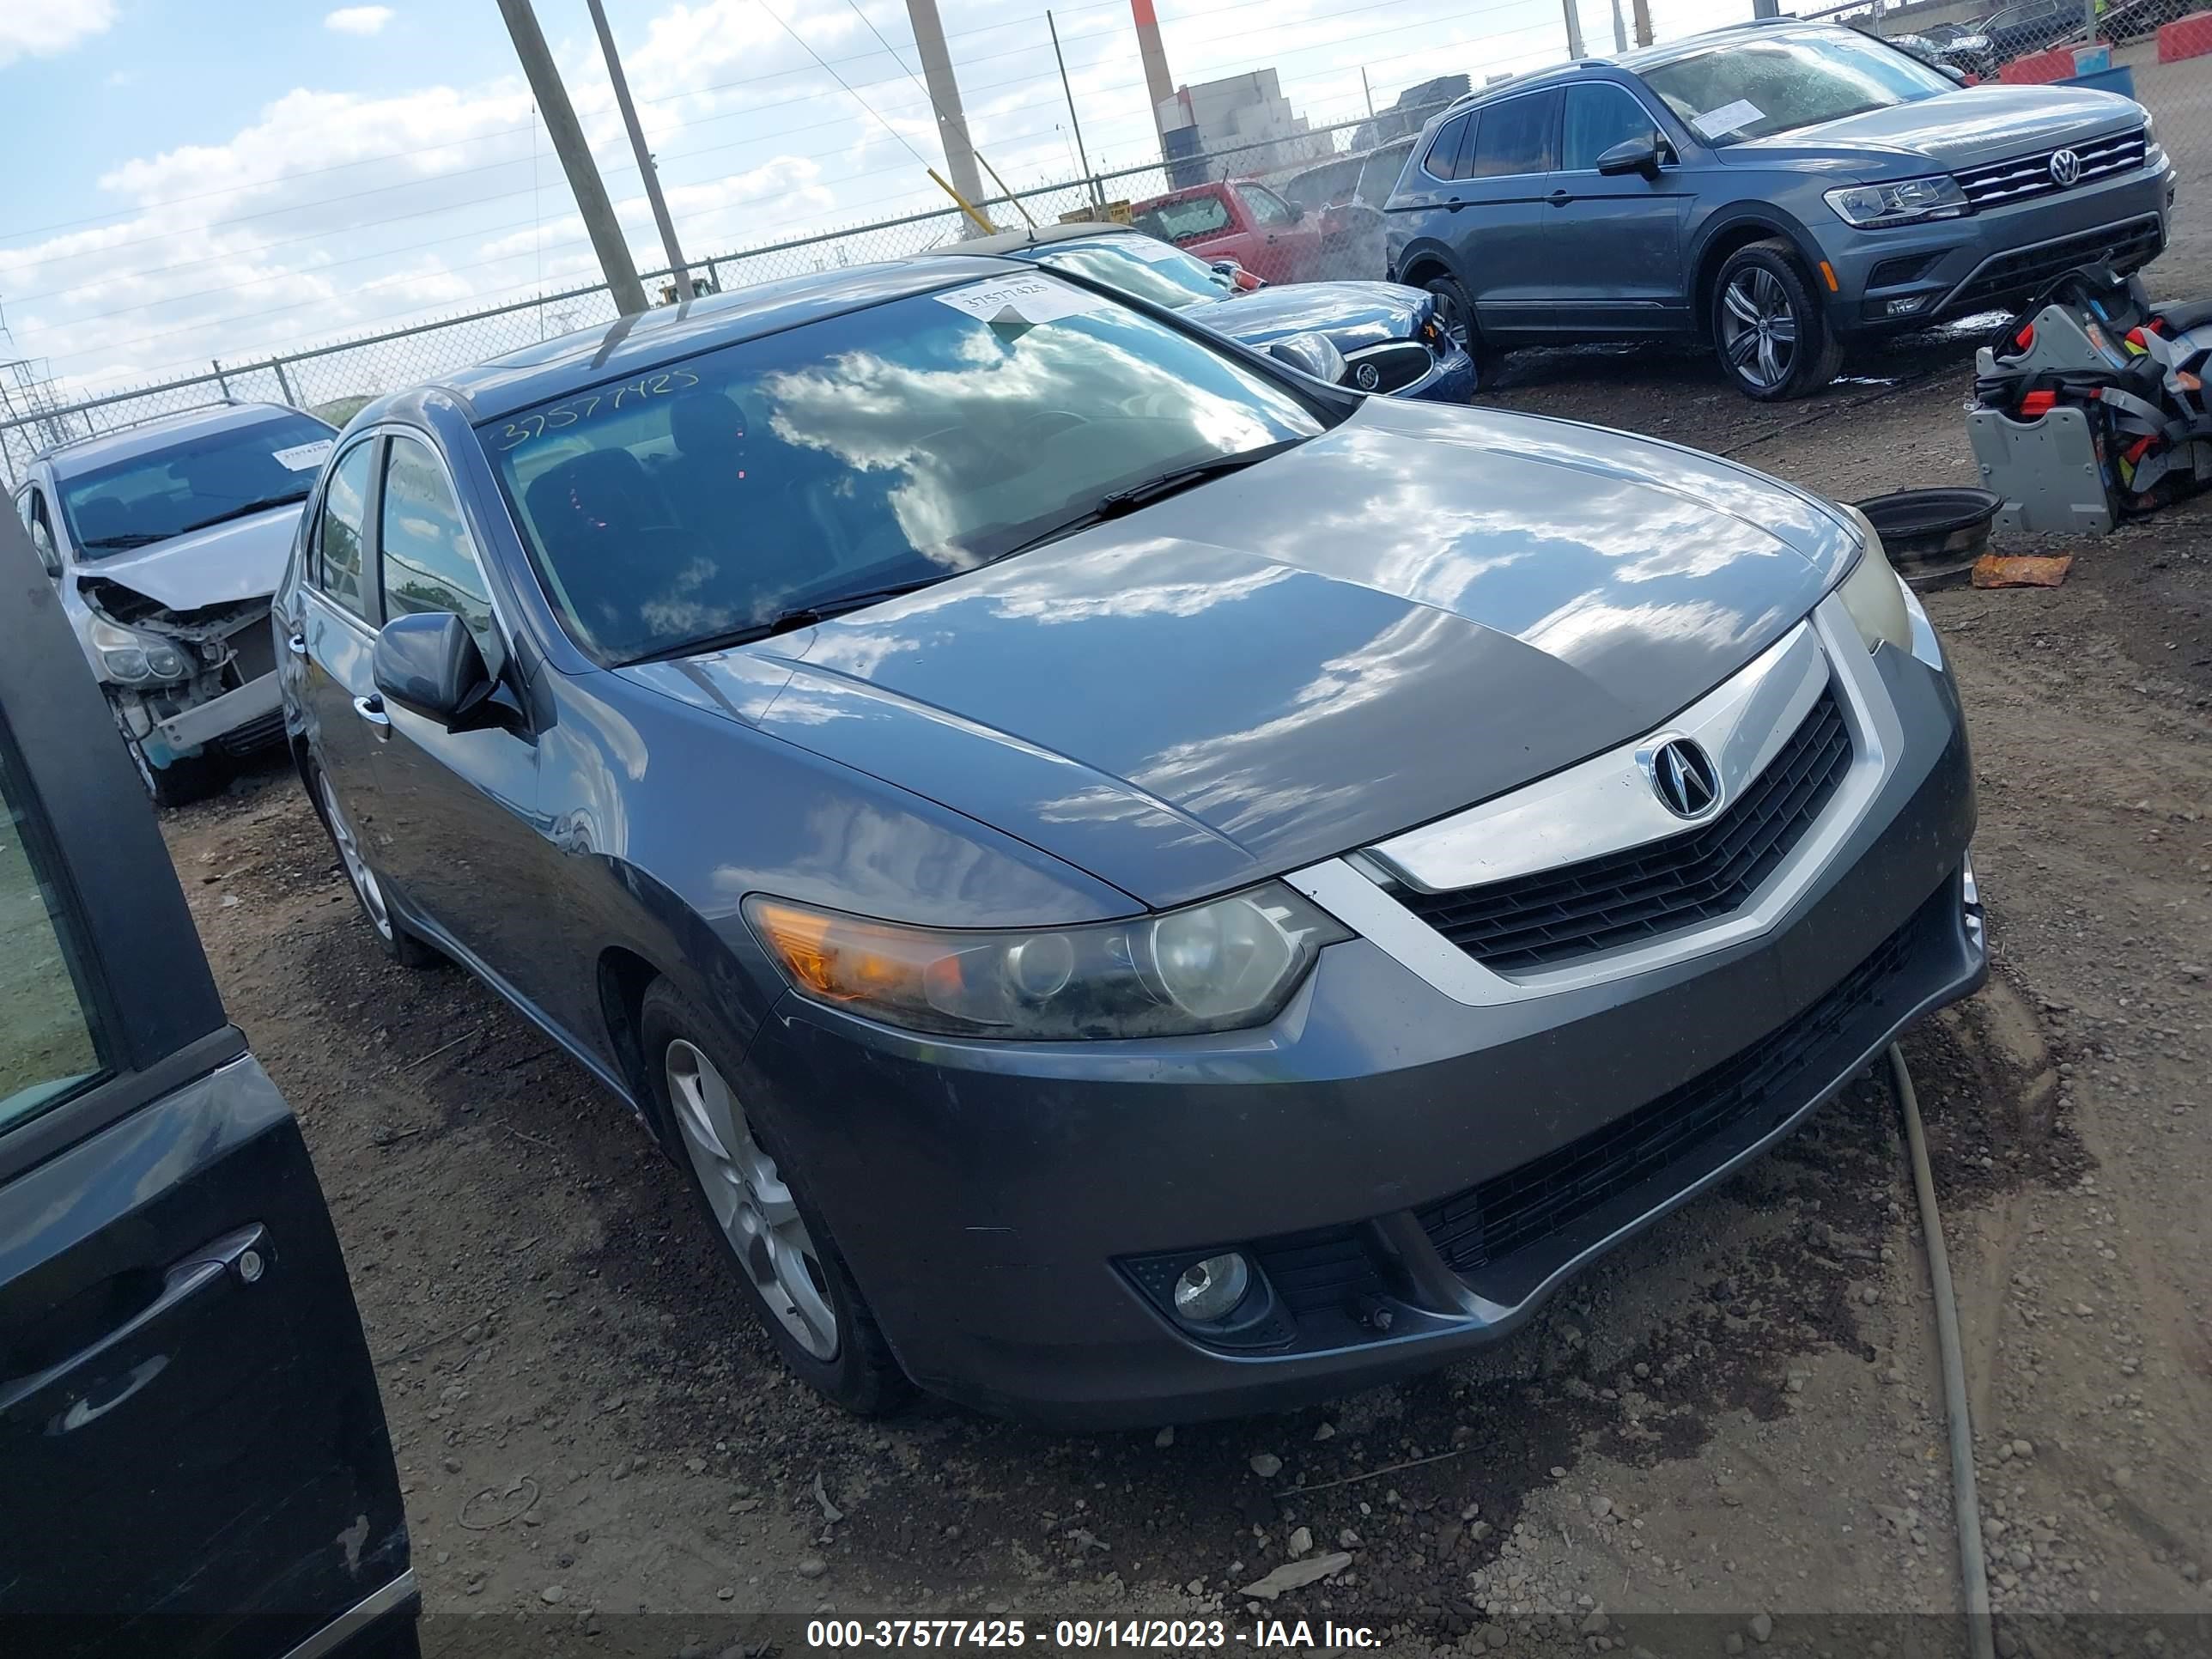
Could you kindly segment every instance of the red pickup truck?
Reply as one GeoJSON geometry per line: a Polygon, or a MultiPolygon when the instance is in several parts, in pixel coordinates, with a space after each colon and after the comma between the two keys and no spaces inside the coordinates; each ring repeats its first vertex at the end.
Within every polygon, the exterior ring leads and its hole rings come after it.
{"type": "Polygon", "coordinates": [[[1316,280],[1326,275],[1327,239],[1319,216],[1309,215],[1263,185],[1253,180],[1229,180],[1193,186],[1133,204],[1132,227],[1207,259],[1231,258],[1270,283],[1316,280]]]}

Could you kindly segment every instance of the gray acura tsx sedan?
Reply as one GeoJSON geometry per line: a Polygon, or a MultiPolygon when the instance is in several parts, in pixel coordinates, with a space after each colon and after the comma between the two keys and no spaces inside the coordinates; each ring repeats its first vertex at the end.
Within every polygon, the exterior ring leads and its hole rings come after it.
{"type": "Polygon", "coordinates": [[[404,963],[451,957],[498,989],[646,1120],[726,1240],[738,1291],[793,1370],[850,1409],[884,1410],[913,1384],[984,1408],[1073,1425],[1154,1424],[1318,1396],[1441,1364],[1511,1329],[1573,1270],[1773,1143],[1912,1020],[1984,976],[1966,734],[1940,645],[1864,520],[1786,485],[1691,450],[1551,419],[1360,396],[1073,275],[937,256],[745,289],[555,340],[364,408],[337,443],[275,605],[295,757],[375,934],[404,963]]]}

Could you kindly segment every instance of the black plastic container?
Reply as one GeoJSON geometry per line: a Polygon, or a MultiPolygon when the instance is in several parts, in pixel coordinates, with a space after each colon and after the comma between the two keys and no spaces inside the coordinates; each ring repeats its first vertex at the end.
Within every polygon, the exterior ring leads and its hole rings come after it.
{"type": "Polygon", "coordinates": [[[1894,492],[1855,503],[1874,526],[1899,573],[1915,584],[1937,581],[1965,573],[1989,549],[1990,527],[2002,503],[1996,494],[1972,488],[1937,488],[1894,492]]]}

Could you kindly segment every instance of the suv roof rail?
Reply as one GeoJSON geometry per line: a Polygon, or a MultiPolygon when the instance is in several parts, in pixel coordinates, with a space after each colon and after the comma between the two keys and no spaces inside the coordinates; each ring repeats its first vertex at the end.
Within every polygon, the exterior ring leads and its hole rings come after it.
{"type": "Polygon", "coordinates": [[[35,463],[65,450],[177,416],[216,408],[248,406],[261,400],[245,399],[226,395],[216,398],[117,422],[79,436],[68,438],[44,447],[31,458],[35,463]]]}

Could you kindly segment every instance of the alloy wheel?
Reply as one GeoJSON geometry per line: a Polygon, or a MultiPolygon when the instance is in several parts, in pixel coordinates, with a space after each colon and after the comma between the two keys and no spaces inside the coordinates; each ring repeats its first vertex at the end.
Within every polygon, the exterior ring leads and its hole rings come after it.
{"type": "Polygon", "coordinates": [[[775,1161],[753,1136],[742,1106],[713,1062],[694,1044],[678,1038],[668,1043],[664,1069],[674,1118],[710,1209],[766,1307],[805,1352],[823,1362],[836,1358],[839,1345],[838,1324],[819,1255],[775,1161]]]}
{"type": "Polygon", "coordinates": [[[1723,291],[1719,317],[1724,356],[1733,369],[1750,385],[1762,391],[1771,391],[1787,382],[1796,362],[1800,324],[1780,278],[1762,265],[1750,264],[1738,273],[1723,291]]]}
{"type": "Polygon", "coordinates": [[[326,775],[317,770],[317,781],[322,805],[344,868],[365,911],[379,934],[387,941],[394,939],[392,923],[377,878],[366,862],[356,833],[340,807],[326,775]]]}

